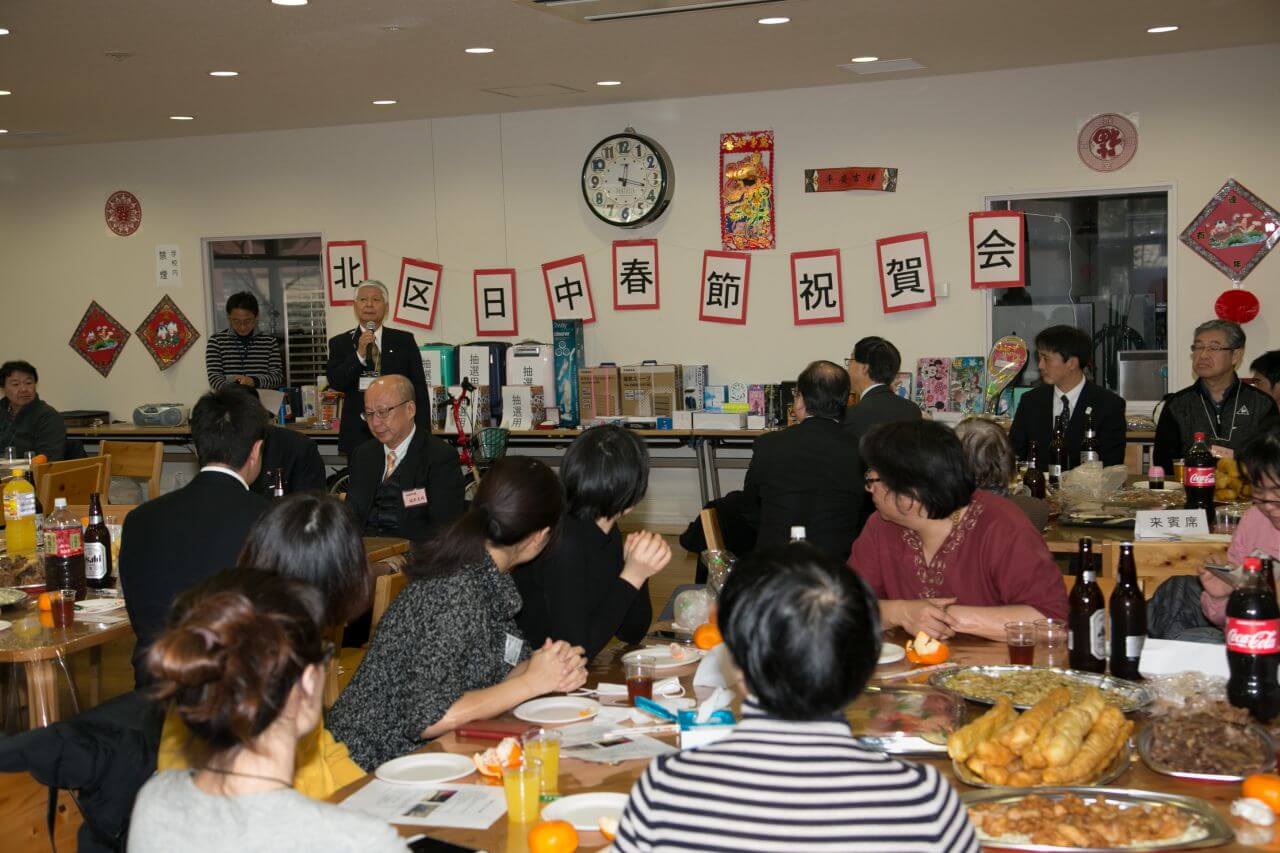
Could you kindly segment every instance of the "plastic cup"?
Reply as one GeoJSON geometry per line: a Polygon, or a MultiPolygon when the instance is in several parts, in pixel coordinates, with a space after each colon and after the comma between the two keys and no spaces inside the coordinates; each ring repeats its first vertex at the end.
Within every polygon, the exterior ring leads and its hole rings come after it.
{"type": "Polygon", "coordinates": [[[533,759],[526,759],[523,763],[515,767],[504,768],[502,776],[507,806],[508,821],[513,823],[530,824],[537,821],[540,816],[540,807],[542,767],[541,762],[533,759]]]}
{"type": "Polygon", "coordinates": [[[1027,621],[1005,622],[1006,645],[1008,649],[1009,663],[1015,665],[1033,665],[1036,645],[1034,623],[1027,621]]]}
{"type": "Polygon", "coordinates": [[[539,728],[525,735],[523,742],[523,753],[525,757],[541,763],[541,783],[540,792],[543,800],[553,799],[559,796],[558,783],[560,750],[562,738],[561,733],[555,729],[539,728]]]}
{"type": "Polygon", "coordinates": [[[1036,646],[1039,664],[1048,667],[1066,667],[1068,663],[1068,630],[1065,620],[1048,618],[1035,621],[1034,625],[1036,646]]]}
{"type": "Polygon", "coordinates": [[[626,662],[625,669],[628,698],[631,705],[635,705],[637,696],[652,700],[652,691],[656,668],[656,658],[651,655],[637,655],[626,662]]]}
{"type": "Polygon", "coordinates": [[[50,602],[52,623],[54,627],[67,627],[75,623],[75,613],[76,589],[49,590],[48,593],[50,602]]]}

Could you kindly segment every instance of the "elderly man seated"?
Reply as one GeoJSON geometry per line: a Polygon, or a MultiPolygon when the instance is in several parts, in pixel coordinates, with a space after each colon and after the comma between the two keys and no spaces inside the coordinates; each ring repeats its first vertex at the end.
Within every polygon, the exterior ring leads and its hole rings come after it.
{"type": "Polygon", "coordinates": [[[463,513],[463,482],[457,453],[443,441],[415,424],[416,406],[413,384],[402,375],[386,375],[372,382],[364,393],[364,410],[359,414],[375,437],[358,446],[350,456],[348,502],[361,522],[366,535],[396,536],[419,542],[463,513]]]}

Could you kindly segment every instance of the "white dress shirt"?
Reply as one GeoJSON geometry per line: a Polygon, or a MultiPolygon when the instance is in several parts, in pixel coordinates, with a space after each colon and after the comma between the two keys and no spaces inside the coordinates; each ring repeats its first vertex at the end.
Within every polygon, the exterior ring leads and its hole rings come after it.
{"type": "MultiPolygon", "coordinates": [[[[360,364],[366,366],[365,353],[362,348],[358,345],[359,338],[365,331],[363,326],[357,326],[357,338],[356,354],[360,364]]],[[[380,325],[373,332],[376,339],[376,343],[377,349],[380,354],[384,352],[383,337],[384,326],[380,325]]]]}
{"type": "Polygon", "coordinates": [[[247,491],[249,486],[240,474],[235,470],[219,465],[208,465],[200,468],[200,473],[209,472],[214,472],[230,476],[237,480],[247,491]]]}
{"type": "Polygon", "coordinates": [[[402,463],[407,452],[408,447],[412,441],[416,433],[416,423],[405,439],[398,445],[394,447],[389,447],[384,444],[384,479],[394,473],[402,463]],[[393,451],[395,455],[395,465],[388,470],[386,466],[387,459],[393,451]]]}
{"type": "Polygon", "coordinates": [[[1062,397],[1065,393],[1070,405],[1070,413],[1073,418],[1078,407],[1079,401],[1086,379],[1082,377],[1078,384],[1069,391],[1063,392],[1055,385],[1053,389],[1052,423],[1056,423],[1057,418],[1061,415],[1063,408],[1062,397]]]}

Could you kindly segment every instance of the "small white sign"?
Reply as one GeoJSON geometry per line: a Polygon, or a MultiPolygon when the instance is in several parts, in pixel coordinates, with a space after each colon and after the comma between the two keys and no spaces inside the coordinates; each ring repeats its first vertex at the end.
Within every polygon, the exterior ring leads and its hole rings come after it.
{"type": "Polygon", "coordinates": [[[1141,511],[1136,512],[1135,537],[1141,540],[1166,540],[1185,536],[1202,537],[1212,532],[1207,519],[1207,514],[1204,509],[1163,510],[1141,511]]]}
{"type": "Polygon", "coordinates": [[[182,286],[182,278],[179,247],[175,245],[156,245],[156,287],[166,289],[178,288],[182,286]]]}
{"type": "Polygon", "coordinates": [[[502,389],[503,403],[503,418],[501,426],[509,430],[528,430],[534,428],[535,424],[532,407],[532,387],[525,385],[504,385],[502,389]]]}

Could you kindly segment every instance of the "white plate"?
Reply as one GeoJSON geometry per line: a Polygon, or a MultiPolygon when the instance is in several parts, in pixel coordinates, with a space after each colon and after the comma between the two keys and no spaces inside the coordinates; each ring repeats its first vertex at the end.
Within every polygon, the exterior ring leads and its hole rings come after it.
{"type": "Polygon", "coordinates": [[[600,704],[590,698],[569,696],[554,696],[531,700],[514,708],[514,714],[518,719],[529,722],[554,725],[580,722],[591,719],[599,713],[600,704]]]}
{"type": "Polygon", "coordinates": [[[438,784],[464,777],[477,770],[470,756],[440,752],[409,755],[394,759],[378,767],[375,772],[376,778],[389,783],[412,785],[429,785],[438,784]]]}
{"type": "Polygon", "coordinates": [[[124,607],[124,601],[121,599],[98,598],[76,602],[75,609],[79,612],[96,613],[110,611],[124,607]]]}
{"type": "Polygon", "coordinates": [[[542,821],[563,820],[570,822],[576,830],[599,832],[599,818],[604,817],[620,820],[628,799],[627,794],[598,792],[563,797],[543,807],[541,817],[542,821]]]}
{"type": "Polygon", "coordinates": [[[17,588],[9,587],[2,587],[0,590],[0,607],[6,607],[26,602],[29,596],[23,591],[17,588]]]}
{"type": "Polygon", "coordinates": [[[629,652],[622,656],[622,662],[627,663],[640,655],[647,655],[654,659],[655,668],[659,670],[684,666],[698,663],[708,652],[695,647],[681,646],[686,654],[685,658],[678,660],[672,656],[669,646],[651,646],[629,652]]]}
{"type": "Polygon", "coordinates": [[[878,661],[878,665],[883,665],[897,662],[902,660],[907,656],[904,647],[895,643],[884,643],[878,661]]]}

